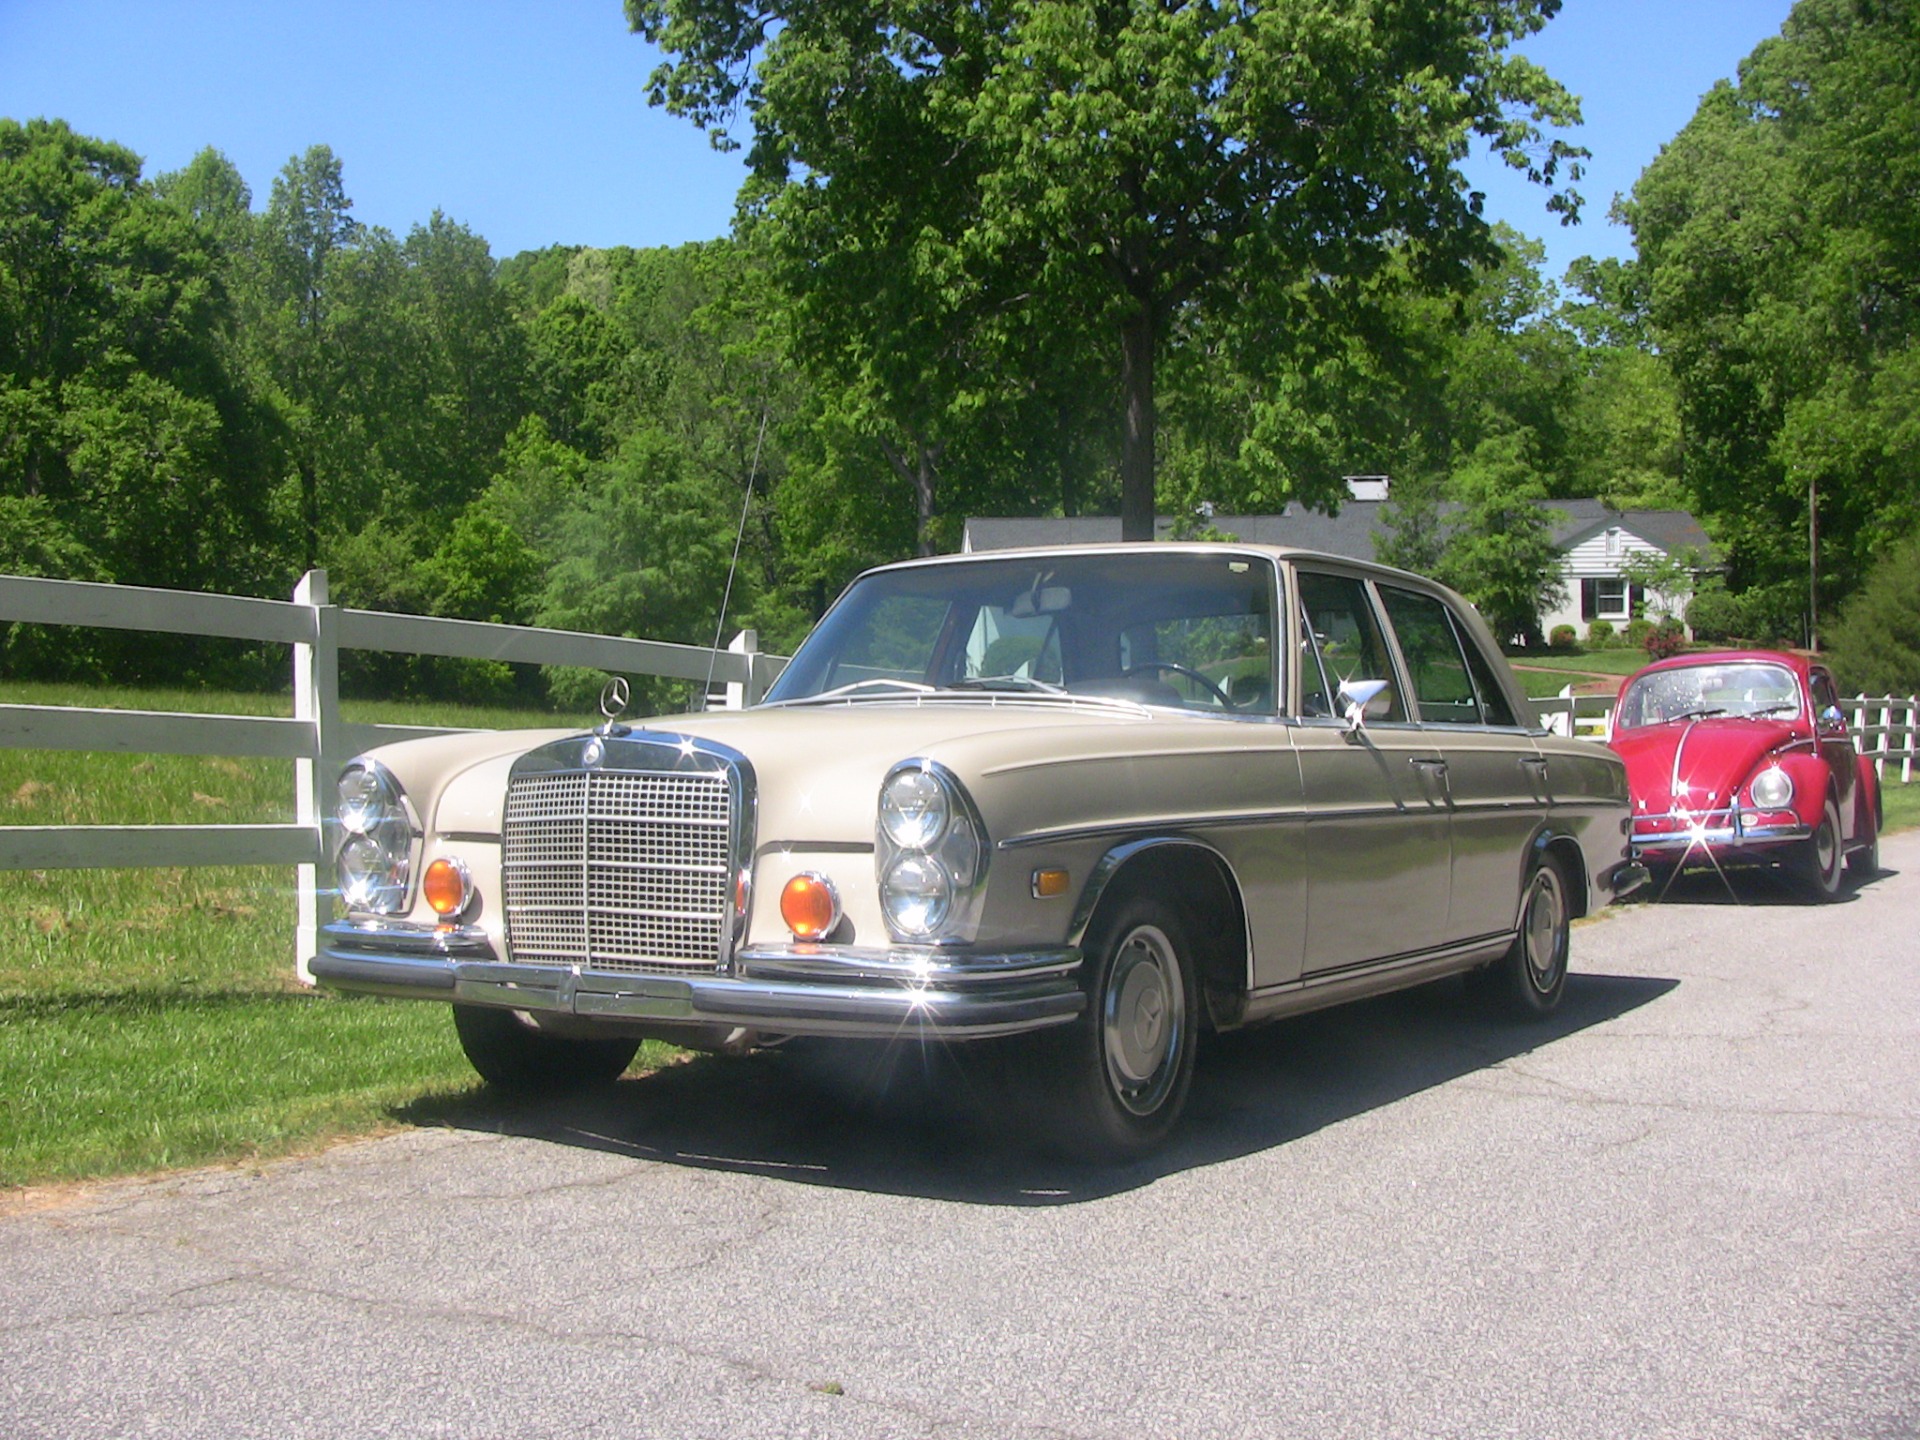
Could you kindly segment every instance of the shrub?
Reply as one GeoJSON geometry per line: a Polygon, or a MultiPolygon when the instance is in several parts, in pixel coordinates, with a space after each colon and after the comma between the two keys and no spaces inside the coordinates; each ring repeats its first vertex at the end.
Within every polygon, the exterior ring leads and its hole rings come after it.
{"type": "Polygon", "coordinates": [[[1607,620],[1595,620],[1590,623],[1588,633],[1588,644],[1594,648],[1606,648],[1612,644],[1615,636],[1615,627],[1607,620]]]}
{"type": "Polygon", "coordinates": [[[1664,659],[1676,654],[1684,647],[1686,640],[1685,627],[1676,619],[1669,616],[1650,626],[1642,642],[1643,647],[1650,660],[1664,659]]]}
{"type": "Polygon", "coordinates": [[[1655,627],[1654,622],[1644,617],[1635,617],[1628,622],[1625,632],[1625,643],[1632,648],[1645,648],[1648,638],[1654,633],[1655,627]]]}
{"type": "Polygon", "coordinates": [[[1687,606],[1686,621],[1698,641],[1716,644],[1726,644],[1737,638],[1738,601],[1719,580],[1702,583],[1687,606]]]}
{"type": "Polygon", "coordinates": [[[1920,690],[1920,539],[1918,535],[1894,550],[1871,571],[1862,587],[1844,607],[1829,635],[1829,656],[1844,689],[1871,694],[1912,694],[1920,690]]]}
{"type": "Polygon", "coordinates": [[[1573,649],[1577,640],[1577,632],[1573,626],[1566,624],[1554,626],[1549,637],[1549,646],[1554,650],[1567,651],[1573,649]]]}

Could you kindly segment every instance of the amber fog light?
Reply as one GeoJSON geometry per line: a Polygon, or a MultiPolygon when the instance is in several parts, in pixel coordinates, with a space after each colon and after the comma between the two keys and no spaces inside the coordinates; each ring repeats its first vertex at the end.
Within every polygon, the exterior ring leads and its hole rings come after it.
{"type": "Polygon", "coordinates": [[[426,869],[422,883],[423,896],[435,913],[445,919],[457,916],[466,909],[472,898],[473,888],[470,874],[464,862],[454,857],[442,857],[433,861],[426,869]]]}
{"type": "Polygon", "coordinates": [[[782,918],[796,939],[807,941],[821,940],[838,926],[842,913],[839,897],[830,879],[817,873],[807,872],[795,876],[788,881],[782,892],[780,906],[782,918]]]}

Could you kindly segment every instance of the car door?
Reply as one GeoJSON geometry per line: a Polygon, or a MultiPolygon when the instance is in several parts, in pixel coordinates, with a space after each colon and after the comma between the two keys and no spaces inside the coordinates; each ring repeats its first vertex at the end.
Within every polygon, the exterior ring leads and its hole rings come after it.
{"type": "Polygon", "coordinates": [[[1546,812],[1545,762],[1529,733],[1521,727],[1470,629],[1441,597],[1383,583],[1377,587],[1402,658],[1421,727],[1445,759],[1443,774],[1450,812],[1452,857],[1446,925],[1446,937],[1457,942],[1511,931],[1531,841],[1546,812]]]}
{"type": "Polygon", "coordinates": [[[1858,777],[1857,752],[1832,675],[1822,667],[1813,666],[1809,675],[1813,725],[1816,744],[1831,773],[1842,820],[1843,836],[1851,839],[1857,827],[1855,791],[1858,777]]]}
{"type": "Polygon", "coordinates": [[[1304,973],[1325,977],[1430,949],[1444,940],[1450,863],[1449,823],[1441,752],[1409,718],[1403,688],[1367,581],[1338,571],[1297,571],[1298,674],[1295,743],[1299,758],[1306,820],[1307,926],[1304,973]],[[1340,685],[1359,680],[1388,680],[1390,688],[1368,707],[1368,717],[1356,729],[1341,719],[1340,685]]]}

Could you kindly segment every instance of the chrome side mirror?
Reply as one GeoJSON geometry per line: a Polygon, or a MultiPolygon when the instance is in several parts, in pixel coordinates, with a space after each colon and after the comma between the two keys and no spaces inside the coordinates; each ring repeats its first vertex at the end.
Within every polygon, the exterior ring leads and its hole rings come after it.
{"type": "Polygon", "coordinates": [[[1831,728],[1843,727],[1845,723],[1845,716],[1840,708],[1830,704],[1820,714],[1820,720],[1822,724],[1831,728]]]}
{"type": "Polygon", "coordinates": [[[1338,692],[1338,698],[1342,705],[1341,713],[1348,733],[1353,733],[1364,726],[1369,710],[1390,688],[1389,682],[1382,680],[1350,680],[1342,683],[1338,692]]]}

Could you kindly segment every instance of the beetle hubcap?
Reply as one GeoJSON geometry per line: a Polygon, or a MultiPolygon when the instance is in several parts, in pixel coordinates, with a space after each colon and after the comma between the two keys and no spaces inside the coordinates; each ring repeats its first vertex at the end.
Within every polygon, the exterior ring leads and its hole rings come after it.
{"type": "Polygon", "coordinates": [[[1184,994],[1177,957],[1167,936],[1154,926],[1141,926],[1129,934],[1116,953],[1103,1009],[1102,1036],[1108,1078],[1115,1095],[1128,1110],[1139,1115],[1151,1114],[1165,1099],[1176,1073],[1175,1062],[1185,1031],[1184,994]]]}

